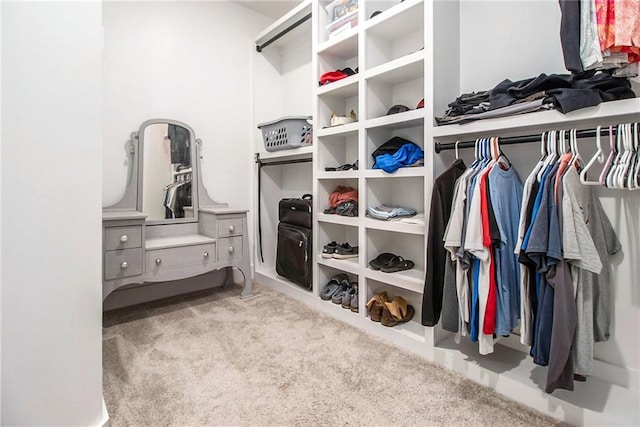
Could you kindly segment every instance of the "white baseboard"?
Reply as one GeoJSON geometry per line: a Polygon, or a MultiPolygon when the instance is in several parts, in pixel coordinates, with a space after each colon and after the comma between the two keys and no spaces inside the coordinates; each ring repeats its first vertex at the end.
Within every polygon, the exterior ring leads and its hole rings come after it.
{"type": "Polygon", "coordinates": [[[105,401],[103,396],[102,401],[102,418],[99,424],[98,425],[102,427],[108,427],[109,425],[109,417],[105,401]]]}

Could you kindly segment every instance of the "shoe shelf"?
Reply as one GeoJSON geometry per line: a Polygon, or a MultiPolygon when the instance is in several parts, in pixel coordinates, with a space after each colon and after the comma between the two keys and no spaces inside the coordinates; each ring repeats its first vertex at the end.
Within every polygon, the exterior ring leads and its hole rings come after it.
{"type": "Polygon", "coordinates": [[[319,172],[317,177],[319,180],[342,179],[349,179],[358,178],[358,171],[349,170],[347,171],[323,171],[319,172]]]}
{"type": "Polygon", "coordinates": [[[345,259],[327,258],[323,258],[322,256],[318,256],[317,262],[322,265],[346,272],[355,275],[359,275],[359,265],[357,257],[345,259]]]}
{"type": "Polygon", "coordinates": [[[319,179],[356,179],[358,176],[358,170],[353,170],[353,165],[358,161],[358,168],[361,162],[359,161],[358,138],[358,131],[344,135],[322,137],[318,138],[316,158],[319,160],[315,164],[319,179]],[[324,171],[328,167],[334,168],[347,166],[350,165],[350,169],[334,171],[324,171]]]}
{"type": "Polygon", "coordinates": [[[357,75],[353,75],[338,81],[326,84],[323,86],[319,86],[316,93],[317,96],[343,98],[348,98],[357,96],[358,92],[358,82],[357,75]]]}
{"type": "Polygon", "coordinates": [[[350,217],[333,214],[318,213],[317,220],[320,222],[343,225],[357,227],[358,225],[358,217],[350,217]]]}
{"type": "Polygon", "coordinates": [[[365,268],[365,277],[371,279],[390,285],[417,293],[422,294],[424,289],[425,274],[424,270],[417,269],[414,267],[413,269],[391,273],[387,273],[369,268],[365,268]]]}
{"type": "Polygon", "coordinates": [[[406,223],[396,220],[391,220],[387,221],[379,220],[371,218],[365,218],[365,228],[369,229],[390,231],[400,233],[412,234],[419,235],[424,235],[426,231],[425,224],[412,224],[406,223]]]}

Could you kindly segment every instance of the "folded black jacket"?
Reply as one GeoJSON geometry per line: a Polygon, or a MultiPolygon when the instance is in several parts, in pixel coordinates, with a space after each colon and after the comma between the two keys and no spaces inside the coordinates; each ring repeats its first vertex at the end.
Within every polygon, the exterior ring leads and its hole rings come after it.
{"type": "Polygon", "coordinates": [[[415,145],[414,143],[403,138],[395,136],[383,144],[372,153],[372,156],[375,162],[377,156],[384,154],[393,154],[400,149],[403,145],[407,144],[411,144],[415,145]]]}
{"type": "Polygon", "coordinates": [[[513,82],[507,79],[503,81],[490,91],[490,110],[507,106],[538,92],[545,92],[547,96],[546,102],[553,102],[555,108],[564,113],[587,107],[598,105],[599,103],[614,100],[632,98],[636,97],[627,78],[616,78],[605,72],[598,72],[591,74],[578,76],[555,74],[547,75],[543,73],[537,77],[513,82]]]}

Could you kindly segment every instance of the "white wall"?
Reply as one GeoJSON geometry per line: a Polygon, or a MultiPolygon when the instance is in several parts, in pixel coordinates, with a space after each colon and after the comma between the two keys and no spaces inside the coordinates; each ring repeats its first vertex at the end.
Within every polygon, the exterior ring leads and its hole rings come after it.
{"type": "Polygon", "coordinates": [[[2,2],[2,178],[2,284],[2,425],[97,425],[102,423],[101,302],[101,99],[101,2],[2,2]]]}
{"type": "Polygon", "coordinates": [[[126,172],[124,145],[132,131],[136,130],[143,121],[152,118],[172,118],[189,124],[203,141],[202,173],[205,186],[213,200],[229,203],[232,207],[250,209],[252,199],[250,181],[252,167],[251,144],[252,131],[250,86],[251,82],[250,54],[256,50],[251,39],[272,20],[235,4],[224,2],[105,2],[103,11],[104,35],[104,71],[103,78],[104,108],[104,206],[110,205],[118,201],[124,192],[126,172]]]}
{"type": "MultiPolygon", "coordinates": [[[[507,2],[503,1],[489,1],[477,2],[464,0],[460,5],[460,60],[461,64],[460,85],[461,93],[491,89],[506,77],[514,81],[536,76],[541,73],[554,73],[567,74],[564,64],[559,36],[560,9],[557,2],[548,0],[507,2]]],[[[622,243],[623,253],[613,258],[614,281],[612,285],[613,329],[609,342],[596,344],[595,353],[596,358],[616,366],[626,368],[636,382],[640,376],[640,329],[628,325],[640,325],[640,293],[637,286],[637,278],[640,273],[638,262],[640,258],[640,222],[637,214],[640,203],[640,193],[605,189],[598,191],[608,216],[615,228],[622,243]]],[[[505,152],[513,159],[517,169],[524,179],[539,157],[539,146],[527,145],[505,148],[505,152]]],[[[593,148],[580,146],[581,153],[585,156],[593,152],[593,148]]],[[[634,87],[640,96],[637,78],[634,87]]]]}

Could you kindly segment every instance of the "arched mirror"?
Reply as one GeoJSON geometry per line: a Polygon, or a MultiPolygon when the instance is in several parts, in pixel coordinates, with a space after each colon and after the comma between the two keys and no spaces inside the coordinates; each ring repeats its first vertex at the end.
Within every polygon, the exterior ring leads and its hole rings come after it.
{"type": "Polygon", "coordinates": [[[186,124],[169,120],[151,120],[143,123],[138,133],[140,154],[139,159],[139,170],[140,178],[138,191],[137,210],[147,215],[147,221],[151,223],[157,223],[196,222],[198,213],[197,204],[197,181],[195,139],[193,130],[186,124]]]}

